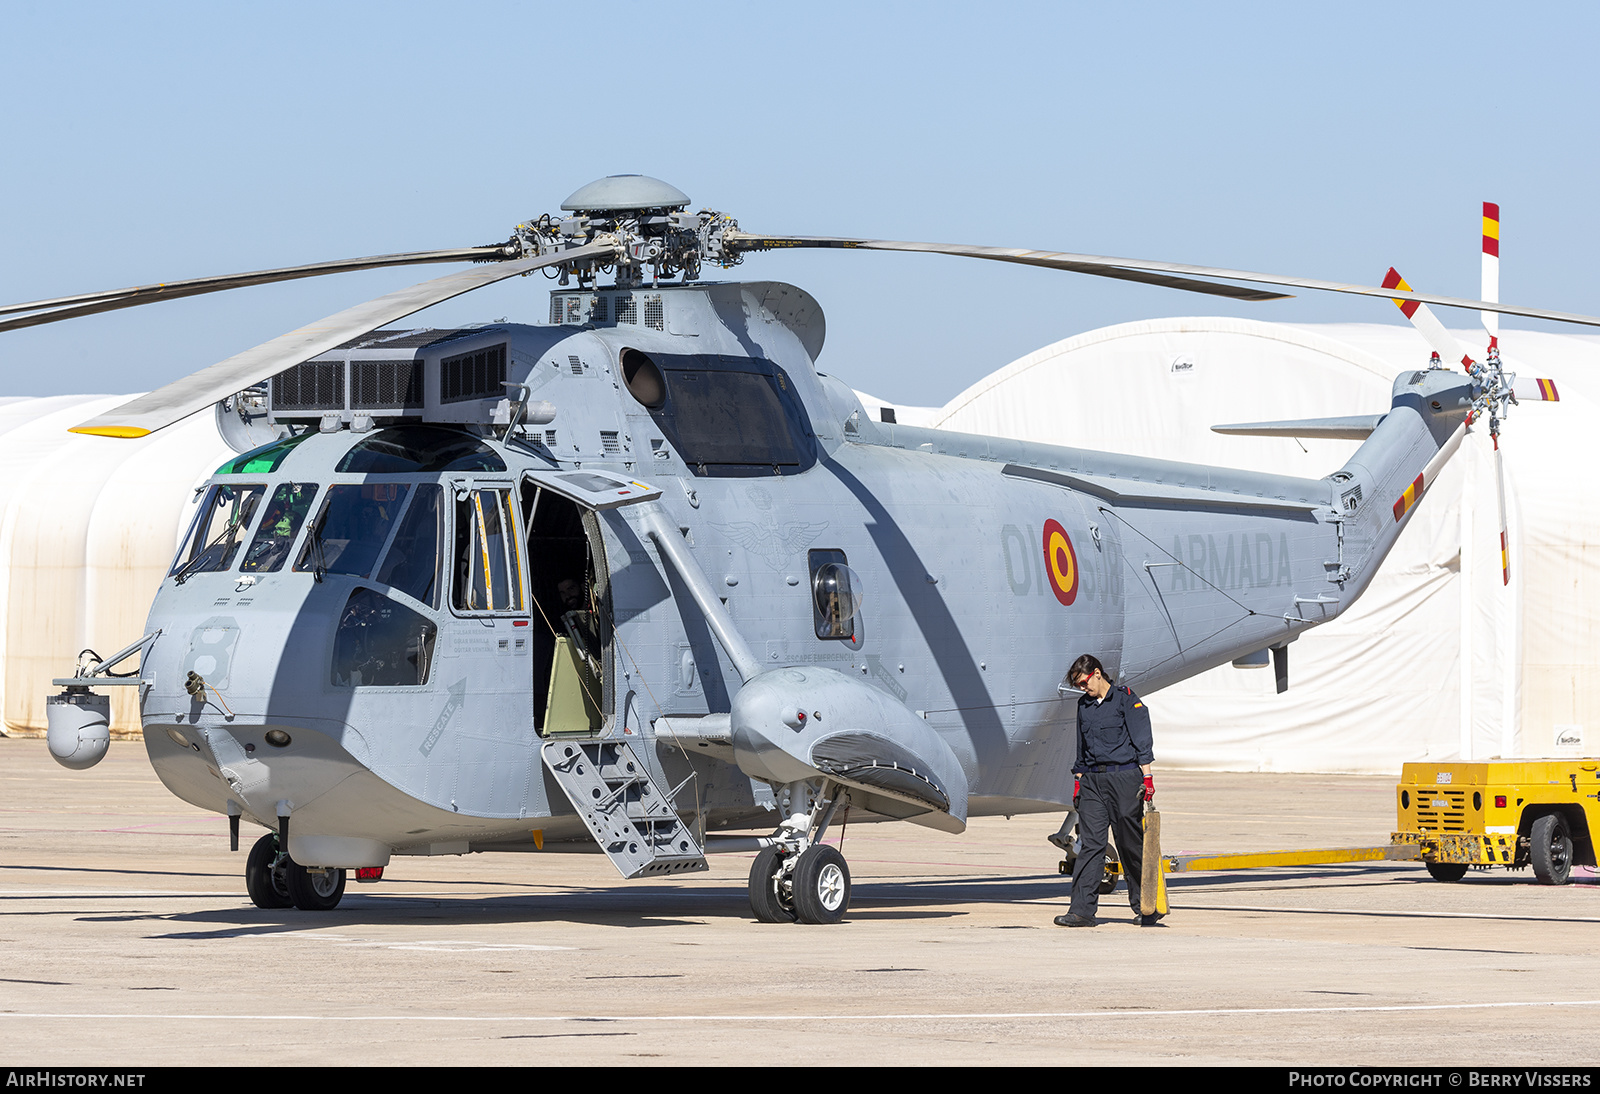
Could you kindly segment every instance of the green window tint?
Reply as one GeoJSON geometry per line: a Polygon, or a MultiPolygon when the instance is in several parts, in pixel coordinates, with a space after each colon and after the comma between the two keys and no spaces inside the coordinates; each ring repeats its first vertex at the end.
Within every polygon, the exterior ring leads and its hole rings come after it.
{"type": "Polygon", "coordinates": [[[317,493],[317,484],[285,483],[276,488],[256,534],[245,554],[241,567],[243,572],[271,572],[279,570],[286,561],[292,545],[317,493]]]}
{"type": "Polygon", "coordinates": [[[310,431],[302,434],[271,443],[246,453],[218,468],[217,474],[265,474],[275,472],[292,450],[311,436],[310,431]]]}

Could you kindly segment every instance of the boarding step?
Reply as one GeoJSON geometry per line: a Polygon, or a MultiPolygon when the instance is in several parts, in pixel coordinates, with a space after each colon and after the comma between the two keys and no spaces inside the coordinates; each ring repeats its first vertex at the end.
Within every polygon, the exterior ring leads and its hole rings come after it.
{"type": "Polygon", "coordinates": [[[626,879],[708,869],[704,854],[693,834],[672,807],[671,794],[661,791],[628,742],[614,739],[574,740],[550,740],[542,747],[542,759],[585,822],[597,844],[626,879]]]}

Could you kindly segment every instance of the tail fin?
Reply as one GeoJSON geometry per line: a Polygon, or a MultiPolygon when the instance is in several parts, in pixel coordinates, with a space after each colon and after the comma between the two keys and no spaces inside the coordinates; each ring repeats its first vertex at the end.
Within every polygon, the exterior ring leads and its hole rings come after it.
{"type": "Polygon", "coordinates": [[[1391,409],[1343,469],[1329,476],[1335,485],[1344,524],[1342,550],[1344,585],[1352,600],[1363,591],[1426,492],[1432,487],[1443,465],[1460,445],[1472,406],[1474,379],[1458,371],[1435,368],[1403,374],[1394,381],[1391,409]]]}

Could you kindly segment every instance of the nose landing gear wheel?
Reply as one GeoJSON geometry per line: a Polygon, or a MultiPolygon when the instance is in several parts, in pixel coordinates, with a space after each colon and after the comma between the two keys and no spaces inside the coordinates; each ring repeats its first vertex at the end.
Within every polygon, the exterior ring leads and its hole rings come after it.
{"type": "Polygon", "coordinates": [[[797,915],[786,894],[781,892],[783,858],[775,848],[765,848],[758,853],[752,865],[749,877],[749,896],[751,909],[757,921],[766,923],[793,922],[797,915]]]}
{"type": "Polygon", "coordinates": [[[248,855],[245,868],[245,878],[248,895],[256,906],[265,909],[280,909],[292,906],[294,901],[288,890],[285,865],[277,862],[278,857],[277,836],[270,832],[256,841],[248,855]]]}
{"type": "Polygon", "coordinates": [[[289,894],[295,907],[304,911],[328,911],[334,909],[341,901],[346,885],[346,871],[341,868],[328,868],[316,874],[292,860],[286,861],[285,878],[289,894]]]}
{"type": "Polygon", "coordinates": [[[793,896],[796,914],[800,922],[812,924],[838,923],[844,916],[849,904],[851,883],[848,867],[841,853],[832,847],[816,843],[800,854],[793,872],[793,896]]]}

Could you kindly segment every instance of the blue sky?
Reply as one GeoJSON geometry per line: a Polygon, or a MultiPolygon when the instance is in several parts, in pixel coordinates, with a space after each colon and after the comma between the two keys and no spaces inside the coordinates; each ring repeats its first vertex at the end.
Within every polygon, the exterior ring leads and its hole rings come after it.
{"type": "MultiPolygon", "coordinates": [[[[1375,283],[1392,262],[1420,289],[1476,297],[1479,202],[1502,203],[1504,300],[1592,314],[1600,311],[1590,261],[1600,237],[1595,197],[1598,7],[1546,5],[1523,17],[1489,4],[657,4],[553,5],[501,3],[43,4],[5,0],[1,47],[0,300],[13,301],[161,280],[377,253],[493,242],[596,176],[635,171],[662,177],[751,230],[971,242],[1163,259],[1375,283]]],[[[936,257],[834,252],[753,256],[738,275],[795,282],[821,299],[830,331],[819,367],[892,401],[936,404],[1028,350],[1104,324],[1157,316],[1227,314],[1305,322],[1400,320],[1387,302],[1312,295],[1254,306],[1052,272],[936,257]]],[[[423,269],[349,275],[197,298],[0,335],[1,395],[144,390],[359,301],[444,271],[423,269]]],[[[422,313],[417,325],[546,315],[544,280],[522,278],[422,313]]]]}

